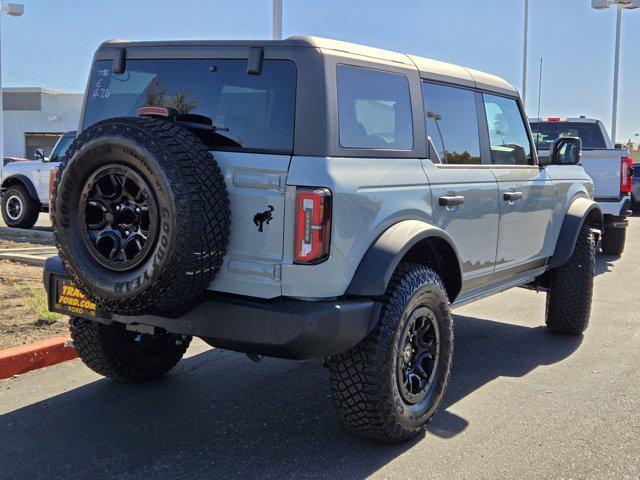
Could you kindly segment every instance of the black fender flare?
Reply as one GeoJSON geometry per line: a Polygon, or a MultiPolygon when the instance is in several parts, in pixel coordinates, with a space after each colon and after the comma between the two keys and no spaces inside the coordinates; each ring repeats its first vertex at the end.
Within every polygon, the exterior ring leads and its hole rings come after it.
{"type": "Polygon", "coordinates": [[[421,241],[432,239],[446,243],[455,257],[455,265],[448,266],[453,269],[452,281],[446,282],[451,303],[460,291],[462,283],[462,270],[459,253],[451,236],[443,230],[425,222],[417,220],[403,220],[391,226],[381,234],[369,248],[360,262],[346,292],[347,295],[364,296],[380,296],[384,294],[391,278],[398,265],[408,252],[421,241]]]}
{"type": "Polygon", "coordinates": [[[591,199],[580,197],[574,200],[569,207],[565,216],[557,241],[555,251],[549,262],[549,269],[560,267],[569,259],[573,253],[578,236],[583,224],[587,221],[594,225],[603,226],[603,214],[599,205],[591,199]]]}
{"type": "Polygon", "coordinates": [[[40,202],[37,192],[33,184],[29,178],[22,174],[15,174],[10,176],[3,180],[1,187],[3,192],[7,188],[12,184],[19,183],[23,184],[27,190],[30,196],[38,203],[40,202]]]}

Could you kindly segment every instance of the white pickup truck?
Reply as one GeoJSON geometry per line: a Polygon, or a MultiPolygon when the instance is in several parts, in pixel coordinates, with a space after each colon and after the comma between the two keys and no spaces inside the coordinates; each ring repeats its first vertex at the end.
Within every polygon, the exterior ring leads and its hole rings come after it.
{"type": "Polygon", "coordinates": [[[582,116],[577,118],[554,117],[540,118],[531,118],[530,123],[540,159],[548,158],[550,145],[559,137],[579,137],[582,142],[581,164],[594,183],[594,198],[600,205],[604,214],[604,229],[602,239],[602,250],[604,254],[619,255],[623,252],[628,222],[626,217],[631,209],[632,171],[633,165],[627,149],[616,149],[601,120],[582,116]]]}
{"type": "Polygon", "coordinates": [[[50,172],[58,166],[68,148],[75,138],[77,132],[71,131],[62,135],[54,147],[49,158],[45,157],[44,152],[40,150],[36,152],[37,160],[11,162],[4,165],[0,171],[0,188],[2,217],[7,226],[19,228],[30,228],[36,223],[39,213],[43,211],[48,211],[50,172]]]}

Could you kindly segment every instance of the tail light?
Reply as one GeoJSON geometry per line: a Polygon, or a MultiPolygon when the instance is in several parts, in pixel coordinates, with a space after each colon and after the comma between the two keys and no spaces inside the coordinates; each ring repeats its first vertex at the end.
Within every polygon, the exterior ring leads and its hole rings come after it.
{"type": "Polygon", "coordinates": [[[621,176],[620,193],[631,193],[633,180],[631,174],[630,174],[633,168],[633,161],[631,157],[621,157],[621,176]]]}
{"type": "Polygon", "coordinates": [[[53,192],[55,180],[58,170],[57,168],[53,168],[50,172],[49,179],[49,210],[50,214],[51,214],[53,206],[53,192]]]}
{"type": "Polygon", "coordinates": [[[329,254],[331,219],[331,192],[325,188],[304,188],[298,187],[296,194],[296,220],[295,231],[294,262],[302,264],[310,264],[319,263],[325,260],[329,254]]]}

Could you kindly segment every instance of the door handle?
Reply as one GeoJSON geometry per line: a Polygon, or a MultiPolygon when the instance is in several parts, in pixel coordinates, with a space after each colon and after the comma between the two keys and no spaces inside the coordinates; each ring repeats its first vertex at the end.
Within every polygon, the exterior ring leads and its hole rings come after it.
{"type": "Polygon", "coordinates": [[[457,195],[459,196],[443,196],[439,197],[439,204],[440,206],[451,207],[460,205],[464,204],[464,196],[463,196],[457,195]]]}
{"type": "Polygon", "coordinates": [[[512,201],[521,200],[523,197],[523,193],[521,192],[512,191],[508,191],[503,194],[503,199],[506,201],[512,201]]]}

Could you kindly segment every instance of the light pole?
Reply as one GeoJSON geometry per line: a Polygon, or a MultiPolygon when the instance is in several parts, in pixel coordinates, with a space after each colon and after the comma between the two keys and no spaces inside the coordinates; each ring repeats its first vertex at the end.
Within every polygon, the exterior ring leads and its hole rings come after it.
{"type": "Polygon", "coordinates": [[[599,10],[607,9],[612,5],[616,7],[616,27],[615,52],[614,69],[613,92],[612,118],[611,123],[611,134],[612,142],[616,143],[617,113],[619,74],[620,40],[621,32],[621,28],[622,10],[640,8],[640,0],[592,0],[592,8],[599,10]]]}
{"type": "Polygon", "coordinates": [[[282,40],[282,0],[272,0],[273,4],[272,13],[272,36],[273,40],[282,40]]]}
{"type": "MultiPolygon", "coordinates": [[[[3,101],[2,92],[1,71],[0,67],[0,165],[4,165],[4,142],[3,119],[3,101]]],[[[9,16],[21,16],[24,12],[24,6],[20,4],[6,3],[0,2],[0,20],[2,12],[6,12],[9,16]]],[[[1,64],[1,47],[0,49],[0,66],[1,64]]],[[[0,46],[1,44],[1,28],[0,30],[0,46]]]]}
{"type": "Polygon", "coordinates": [[[522,80],[522,101],[526,109],[526,99],[527,77],[527,66],[528,44],[528,12],[529,10],[528,6],[529,0],[525,0],[524,11],[525,9],[524,18],[524,30],[523,53],[522,80]]]}

